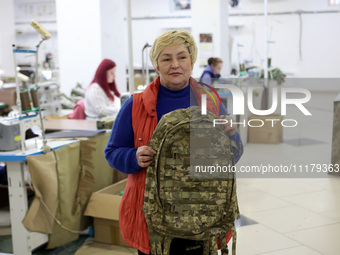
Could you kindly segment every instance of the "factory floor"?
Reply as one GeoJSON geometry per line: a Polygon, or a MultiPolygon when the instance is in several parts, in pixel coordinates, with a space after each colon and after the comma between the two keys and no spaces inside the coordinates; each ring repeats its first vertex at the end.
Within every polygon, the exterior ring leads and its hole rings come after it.
{"type": "MultiPolygon", "coordinates": [[[[240,209],[242,216],[251,219],[237,228],[237,255],[244,255],[262,254],[269,255],[339,255],[340,247],[340,178],[332,177],[321,179],[238,179],[238,193],[240,209]]],[[[87,238],[77,250],[73,250],[69,247],[58,253],[52,253],[40,251],[33,254],[52,254],[65,255],[69,254],[84,255],[98,254],[103,255],[126,255],[137,254],[135,249],[97,243],[87,238]]],[[[10,227],[0,227],[0,235],[11,235],[10,227]]],[[[8,217],[4,209],[1,209],[0,218],[8,217]]],[[[4,248],[3,242],[0,246],[0,255],[4,248]]],[[[8,247],[12,244],[7,242],[8,247]]]]}
{"type": "MultiPolygon", "coordinates": [[[[238,178],[238,185],[237,189],[240,211],[243,217],[237,223],[237,255],[336,255],[340,252],[340,175],[324,173],[313,177],[309,175],[286,178],[270,178],[266,175],[244,178],[248,176],[238,178]]],[[[285,129],[283,142],[279,144],[245,144],[244,154],[237,165],[241,166],[266,164],[279,165],[289,165],[293,163],[300,165],[315,163],[330,163],[332,147],[332,113],[333,95],[325,93],[321,93],[317,104],[309,106],[314,117],[301,120],[296,129],[285,129]]],[[[138,254],[135,249],[102,244],[94,242],[90,239],[84,239],[81,244],[74,253],[44,253],[48,254],[68,254],[85,255],[89,254],[110,255],[125,255],[138,254]]],[[[0,225],[8,216],[8,208],[2,208],[0,212],[0,225]]],[[[10,227],[6,226],[0,227],[0,235],[11,235],[10,227]]],[[[0,255],[2,247],[0,236],[0,255]]]]}

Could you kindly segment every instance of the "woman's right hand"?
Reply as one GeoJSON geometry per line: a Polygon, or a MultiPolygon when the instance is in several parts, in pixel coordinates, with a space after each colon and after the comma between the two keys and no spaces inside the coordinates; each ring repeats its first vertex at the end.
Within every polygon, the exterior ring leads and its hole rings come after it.
{"type": "Polygon", "coordinates": [[[157,153],[153,149],[147,146],[142,146],[137,149],[136,156],[139,167],[140,166],[143,168],[148,167],[153,161],[154,155],[157,153]]]}

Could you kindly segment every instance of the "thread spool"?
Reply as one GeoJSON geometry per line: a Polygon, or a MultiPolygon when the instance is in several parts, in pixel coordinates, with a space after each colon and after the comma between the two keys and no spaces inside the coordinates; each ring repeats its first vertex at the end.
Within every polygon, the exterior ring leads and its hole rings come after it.
{"type": "Polygon", "coordinates": [[[20,97],[21,101],[22,111],[24,111],[31,110],[31,106],[28,90],[26,89],[21,89],[20,93],[20,97]]]}
{"type": "Polygon", "coordinates": [[[38,94],[36,89],[32,88],[30,89],[30,93],[33,105],[34,108],[38,108],[39,107],[38,94]]]}

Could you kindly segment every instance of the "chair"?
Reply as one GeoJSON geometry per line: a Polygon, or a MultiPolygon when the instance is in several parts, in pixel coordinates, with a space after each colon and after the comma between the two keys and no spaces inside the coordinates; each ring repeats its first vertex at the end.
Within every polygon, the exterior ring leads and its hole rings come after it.
{"type": "Polygon", "coordinates": [[[73,111],[69,116],[68,118],[71,119],[86,119],[85,109],[84,102],[85,104],[85,99],[82,99],[78,101],[73,109],[73,111]]]}

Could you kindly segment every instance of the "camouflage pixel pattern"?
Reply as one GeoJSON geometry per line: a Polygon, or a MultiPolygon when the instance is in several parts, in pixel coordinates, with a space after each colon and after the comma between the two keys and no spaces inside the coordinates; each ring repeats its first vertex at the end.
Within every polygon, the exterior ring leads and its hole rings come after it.
{"type": "Polygon", "coordinates": [[[235,217],[239,218],[238,206],[236,192],[236,180],[233,172],[214,175],[194,172],[195,164],[216,164],[228,166],[234,166],[234,158],[231,147],[231,141],[220,127],[213,128],[213,120],[219,117],[209,112],[205,115],[201,115],[201,107],[193,106],[186,109],[178,109],[163,116],[159,122],[150,141],[149,146],[157,152],[153,164],[148,167],[147,172],[143,209],[149,231],[151,255],[168,255],[172,238],[180,238],[204,241],[204,255],[217,254],[217,237],[221,237],[221,248],[222,254],[228,254],[225,236],[232,228],[233,232],[233,254],[235,254],[236,231],[234,225],[235,217]]]}
{"type": "Polygon", "coordinates": [[[334,102],[333,129],[333,133],[332,152],[332,164],[340,164],[340,102],[334,102]]]}

